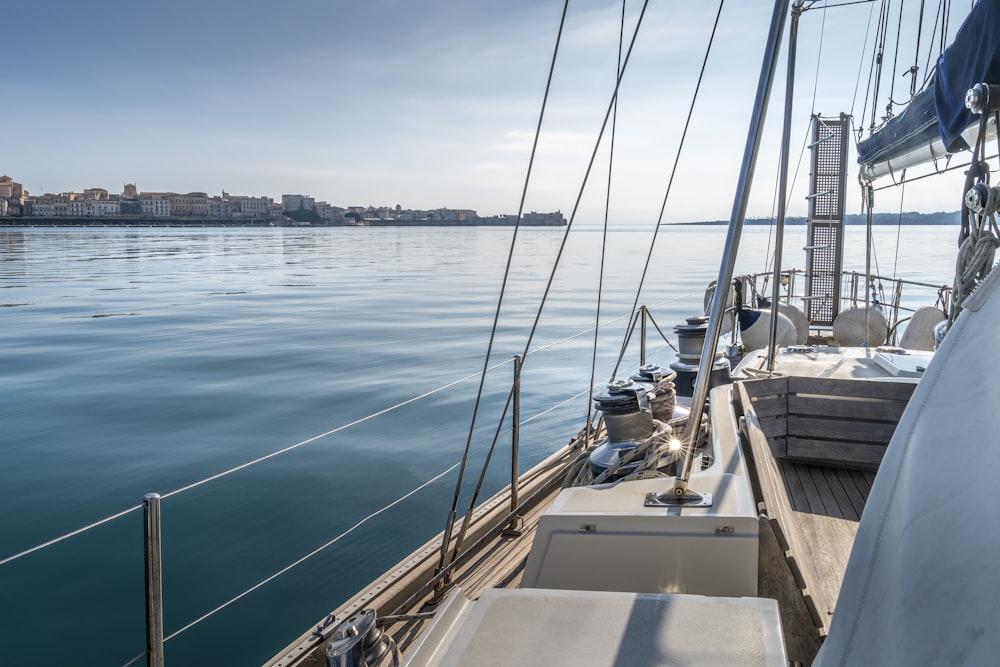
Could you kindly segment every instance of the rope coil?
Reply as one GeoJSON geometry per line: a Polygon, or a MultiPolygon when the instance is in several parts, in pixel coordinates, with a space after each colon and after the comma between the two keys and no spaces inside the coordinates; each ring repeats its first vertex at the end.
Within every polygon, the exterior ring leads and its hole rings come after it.
{"type": "MultiPolygon", "coordinates": [[[[563,488],[594,485],[612,481],[616,482],[655,477],[667,477],[666,469],[684,457],[684,446],[678,446],[679,441],[674,435],[675,431],[682,433],[689,417],[684,416],[673,419],[666,423],[654,419],[654,433],[647,438],[636,443],[636,447],[624,454],[611,466],[595,475],[590,463],[590,456],[599,447],[608,442],[607,437],[599,439],[580,453],[570,466],[564,479],[563,488]],[[617,475],[625,467],[634,468],[622,476],[617,475]]],[[[703,414],[697,437],[696,447],[701,446],[708,438],[708,418],[703,414]]]]}
{"type": "Polygon", "coordinates": [[[972,210],[970,217],[969,233],[961,243],[956,261],[955,281],[953,288],[953,307],[950,321],[953,322],[962,308],[961,304],[990,270],[993,265],[1000,240],[995,216],[1000,205],[1000,188],[978,184],[975,188],[971,189],[966,198],[967,208],[974,209],[968,204],[972,194],[986,195],[985,199],[980,198],[978,211],[972,210]]]}
{"type": "Polygon", "coordinates": [[[962,303],[972,292],[993,266],[997,249],[1000,245],[1000,230],[997,225],[996,214],[1000,204],[1000,188],[990,186],[990,170],[985,158],[985,145],[990,114],[983,114],[980,120],[978,134],[973,150],[973,155],[969,169],[965,172],[966,180],[963,193],[962,226],[959,238],[959,250],[956,262],[952,307],[948,320],[949,326],[955,321],[962,309],[962,303]]]}

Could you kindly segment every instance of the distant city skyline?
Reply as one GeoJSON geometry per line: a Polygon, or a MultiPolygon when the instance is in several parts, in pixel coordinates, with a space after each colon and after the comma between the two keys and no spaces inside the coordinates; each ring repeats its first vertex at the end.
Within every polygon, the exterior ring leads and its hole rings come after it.
{"type": "MultiPolygon", "coordinates": [[[[184,193],[160,190],[140,190],[135,183],[124,183],[120,193],[98,186],[57,193],[36,193],[4,173],[0,178],[0,216],[6,224],[16,223],[23,218],[48,224],[72,224],[86,220],[122,218],[124,222],[134,221],[163,222],[180,218],[190,220],[229,220],[233,224],[284,221],[308,224],[366,224],[370,221],[394,221],[412,223],[514,224],[519,218],[511,214],[480,216],[476,209],[444,207],[429,209],[405,208],[401,205],[334,205],[306,194],[285,193],[277,200],[271,197],[228,193],[213,195],[201,190],[184,193]]],[[[523,212],[518,222],[527,225],[565,225],[567,221],[560,211],[540,213],[532,210],[523,212]]]]}
{"type": "Polygon", "coordinates": [[[73,194],[80,195],[98,190],[106,192],[113,197],[126,197],[131,188],[137,197],[144,194],[162,195],[167,194],[182,196],[196,194],[202,194],[208,197],[225,198],[266,198],[278,204],[291,197],[297,203],[301,197],[347,211],[358,209],[393,209],[431,211],[442,209],[473,210],[471,206],[446,206],[447,202],[428,209],[413,207],[397,202],[390,204],[384,202],[376,203],[369,202],[363,203],[327,202],[304,192],[285,192],[275,197],[266,194],[242,192],[230,192],[223,190],[215,193],[202,189],[181,192],[163,188],[152,188],[144,189],[135,183],[123,183],[119,192],[105,184],[96,185],[92,184],[85,187],[77,187],[67,190],[53,191],[36,189],[25,183],[19,183],[32,198],[73,194]]]}
{"type": "MultiPolygon", "coordinates": [[[[148,184],[172,192],[228,192],[276,198],[288,192],[310,192],[319,200],[355,205],[391,201],[426,210],[450,204],[477,207],[485,216],[517,211],[562,6],[557,0],[469,3],[456,0],[370,0],[361,4],[296,0],[277,6],[257,0],[156,4],[101,0],[84,4],[37,0],[4,8],[6,51],[17,56],[17,79],[6,86],[17,101],[6,106],[2,171],[29,185],[32,193],[71,191],[81,187],[81,173],[94,182],[148,184]]],[[[714,3],[651,3],[620,93],[611,203],[614,220],[656,219],[716,10],[714,3]]],[[[667,207],[666,222],[721,219],[729,217],[771,5],[759,0],[726,5],[685,149],[667,207]]],[[[579,0],[570,8],[525,210],[571,210],[613,87],[621,4],[612,0],[579,0]]],[[[793,161],[803,145],[810,108],[827,115],[854,111],[861,127],[867,71],[861,58],[871,4],[823,10],[817,2],[801,22],[797,68],[805,79],[817,71],[821,87],[800,80],[795,91],[793,161]],[[826,45],[822,61],[816,59],[820,42],[826,45]]],[[[784,75],[783,48],[748,217],[772,214],[784,75]]],[[[954,210],[963,179],[959,173],[938,184],[907,187],[903,210],[954,210]]],[[[580,211],[584,223],[599,219],[606,185],[607,153],[602,148],[580,211]]],[[[802,167],[790,196],[790,215],[802,215],[808,176],[802,167]]],[[[906,15],[900,52],[911,58],[917,19],[906,15]]],[[[878,193],[877,211],[899,210],[900,189],[878,193]]],[[[642,3],[628,0],[625,34],[629,38],[642,3]]],[[[852,212],[861,209],[856,186],[847,198],[852,212]]],[[[956,8],[949,31],[957,30],[964,8],[956,8]]]]}

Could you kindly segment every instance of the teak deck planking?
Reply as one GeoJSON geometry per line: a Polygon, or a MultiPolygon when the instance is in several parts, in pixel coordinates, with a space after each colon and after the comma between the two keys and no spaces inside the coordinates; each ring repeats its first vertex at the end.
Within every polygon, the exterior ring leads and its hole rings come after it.
{"type": "MultiPolygon", "coordinates": [[[[820,638],[828,632],[857,527],[885,449],[915,385],[911,383],[789,377],[748,380],[737,383],[737,395],[743,410],[741,430],[749,449],[768,526],[775,532],[778,547],[784,554],[789,579],[796,582],[820,638]]],[[[789,657],[808,664],[815,649],[801,615],[785,611],[797,604],[783,584],[781,572],[762,573],[762,593],[780,597],[785,634],[789,637],[789,657]]]]}

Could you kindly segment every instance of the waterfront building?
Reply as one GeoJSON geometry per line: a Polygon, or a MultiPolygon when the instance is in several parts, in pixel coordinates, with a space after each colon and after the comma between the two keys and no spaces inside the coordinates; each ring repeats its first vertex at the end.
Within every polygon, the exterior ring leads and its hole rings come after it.
{"type": "Polygon", "coordinates": [[[70,208],[70,215],[74,217],[81,217],[89,215],[89,202],[81,197],[75,197],[70,200],[69,206],[70,208]]]}
{"type": "Polygon", "coordinates": [[[209,198],[206,192],[193,192],[182,195],[178,194],[173,194],[169,197],[171,211],[174,216],[189,217],[209,217],[210,213],[210,209],[209,198]]]}
{"type": "Polygon", "coordinates": [[[553,213],[539,213],[532,211],[532,212],[523,214],[522,219],[525,224],[540,225],[567,225],[565,217],[561,214],[561,210],[553,213]]]}
{"type": "Polygon", "coordinates": [[[32,203],[31,210],[31,216],[51,217],[55,216],[54,207],[53,203],[47,200],[43,196],[35,199],[32,203]]]}
{"type": "Polygon", "coordinates": [[[231,213],[230,200],[224,196],[225,197],[213,197],[208,200],[209,208],[209,217],[215,217],[226,218],[231,217],[231,213]]]}
{"type": "Polygon", "coordinates": [[[0,177],[0,198],[6,202],[4,215],[22,215],[25,207],[25,201],[29,194],[27,190],[24,189],[22,184],[16,182],[10,177],[5,175],[0,177]]]}
{"type": "Polygon", "coordinates": [[[94,217],[117,217],[121,215],[120,201],[117,199],[109,199],[105,200],[92,200],[88,202],[90,205],[90,215],[94,217]]]}
{"type": "Polygon", "coordinates": [[[31,209],[31,215],[35,216],[52,217],[64,217],[70,215],[70,199],[71,193],[55,194],[47,193],[33,199],[31,209]]]}
{"type": "Polygon", "coordinates": [[[172,215],[171,206],[171,198],[177,196],[174,192],[163,192],[145,191],[140,193],[139,198],[143,216],[150,217],[169,217],[172,215]]]}
{"type": "Polygon", "coordinates": [[[442,208],[427,212],[427,220],[454,221],[472,221],[478,219],[478,213],[474,210],[470,210],[442,208]]]}
{"type": "Polygon", "coordinates": [[[123,185],[123,191],[119,198],[120,204],[120,212],[122,216],[139,217],[142,215],[142,209],[136,185],[132,183],[127,183],[123,185]]]}
{"type": "Polygon", "coordinates": [[[165,193],[142,193],[139,198],[141,209],[141,214],[145,217],[167,217],[171,216],[170,200],[164,196],[165,193]]]}
{"type": "Polygon", "coordinates": [[[315,203],[315,209],[319,215],[320,219],[327,224],[345,224],[345,215],[346,209],[332,205],[324,201],[320,201],[315,203]]]}
{"type": "MultiPolygon", "coordinates": [[[[121,213],[119,200],[98,200],[79,198],[68,201],[68,215],[75,217],[118,217],[121,213]]],[[[36,205],[33,215],[45,215],[36,205]]]]}
{"type": "Polygon", "coordinates": [[[229,195],[230,212],[233,217],[269,217],[271,210],[273,201],[268,197],[235,196],[229,195]]]}
{"type": "Polygon", "coordinates": [[[303,210],[315,210],[315,199],[309,196],[297,194],[283,194],[281,210],[285,212],[303,210]]]}
{"type": "Polygon", "coordinates": [[[110,199],[110,195],[108,190],[101,188],[89,188],[84,190],[83,194],[84,198],[97,201],[106,201],[110,199]]]}

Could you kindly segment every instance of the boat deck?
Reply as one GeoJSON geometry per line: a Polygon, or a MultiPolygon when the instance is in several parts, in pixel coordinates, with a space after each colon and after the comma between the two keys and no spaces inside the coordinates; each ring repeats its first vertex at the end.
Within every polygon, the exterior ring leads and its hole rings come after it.
{"type": "Polygon", "coordinates": [[[741,431],[749,448],[757,486],[755,491],[762,504],[760,596],[779,599],[789,659],[809,665],[829,629],[860,519],[872,487],[881,458],[915,385],[907,381],[875,381],[860,379],[782,377],[737,382],[737,392],[743,413],[741,431]]]}
{"type": "MultiPolygon", "coordinates": [[[[876,381],[854,375],[849,379],[833,377],[784,377],[739,381],[734,386],[741,431],[760,514],[759,597],[778,599],[788,659],[794,663],[811,664],[829,628],[856,532],[884,450],[915,384],[912,380],[876,381]]],[[[581,450],[574,441],[521,477],[519,511],[513,522],[508,488],[475,510],[463,550],[444,584],[438,566],[442,535],[438,535],[394,569],[383,575],[269,662],[266,667],[298,667],[326,665],[323,649],[337,624],[370,607],[378,612],[383,630],[395,640],[402,655],[412,649],[448,592],[458,586],[469,599],[476,599],[487,588],[518,588],[539,520],[559,492],[565,473],[581,450]]]]}
{"type": "Polygon", "coordinates": [[[875,476],[873,472],[797,463],[781,462],[779,466],[788,496],[793,520],[798,526],[805,552],[801,559],[809,561],[816,574],[814,585],[820,589],[814,600],[825,633],[833,613],[862,512],[875,476]]]}
{"type": "Polygon", "coordinates": [[[779,464],[793,511],[814,515],[843,519],[855,522],[859,521],[876,474],[871,471],[812,465],[784,461],[779,464]]]}
{"type": "MultiPolygon", "coordinates": [[[[832,341],[830,345],[816,344],[801,346],[792,346],[780,349],[776,357],[774,369],[778,375],[815,378],[884,380],[890,378],[919,378],[930,361],[932,353],[891,347],[865,348],[849,348],[832,346],[832,341]]],[[[771,377],[766,371],[767,359],[765,351],[757,350],[745,356],[733,373],[734,378],[752,378],[771,377]]]]}

